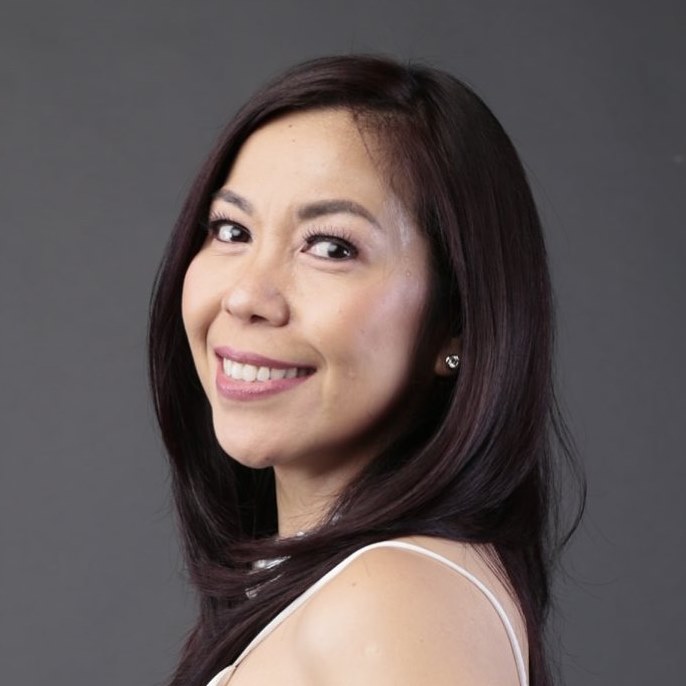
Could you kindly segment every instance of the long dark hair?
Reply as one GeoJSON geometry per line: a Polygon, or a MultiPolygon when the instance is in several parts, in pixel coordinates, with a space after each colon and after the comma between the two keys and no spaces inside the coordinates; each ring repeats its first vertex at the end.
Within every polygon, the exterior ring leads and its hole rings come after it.
{"type": "MultiPolygon", "coordinates": [[[[552,684],[543,635],[550,596],[550,570],[564,536],[557,518],[556,456],[572,457],[557,408],[552,379],[553,319],[550,282],[540,222],[521,162],[507,134],[481,99],[452,75],[424,66],[407,66],[379,57],[348,56],[316,59],[292,68],[257,93],[233,118],[195,180],[172,235],[155,282],[149,333],[149,366],[155,407],[172,467],[174,491],[190,574],[200,596],[200,613],[171,683],[175,686],[204,686],[213,674],[234,660],[243,647],[278,611],[351,551],[373,541],[414,534],[492,545],[493,562],[516,595],[526,621],[530,654],[530,679],[533,686],[552,684]],[[354,115],[359,126],[380,136],[387,154],[384,168],[429,240],[435,285],[424,328],[426,343],[435,347],[447,334],[461,336],[461,363],[458,377],[423,390],[422,407],[414,422],[400,422],[396,442],[369,464],[340,496],[329,519],[304,537],[277,540],[273,472],[248,469],[225,455],[214,436],[208,403],[198,380],[181,319],[182,284],[187,267],[203,243],[211,196],[223,183],[242,144],[256,129],[286,113],[321,108],[345,108],[354,115]],[[276,570],[250,571],[253,560],[282,556],[286,558],[276,570]],[[260,588],[251,599],[245,595],[248,588],[260,588]]],[[[579,509],[567,533],[578,524],[579,509]]]]}

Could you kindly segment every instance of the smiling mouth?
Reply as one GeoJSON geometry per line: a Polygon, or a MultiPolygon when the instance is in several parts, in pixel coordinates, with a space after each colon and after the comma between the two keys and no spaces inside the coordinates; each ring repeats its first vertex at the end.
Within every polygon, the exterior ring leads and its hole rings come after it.
{"type": "Polygon", "coordinates": [[[308,376],[315,371],[310,368],[290,367],[292,368],[276,368],[265,366],[258,366],[250,364],[237,362],[225,357],[221,359],[223,374],[236,381],[241,381],[249,383],[263,382],[277,380],[289,379],[308,376]]]}

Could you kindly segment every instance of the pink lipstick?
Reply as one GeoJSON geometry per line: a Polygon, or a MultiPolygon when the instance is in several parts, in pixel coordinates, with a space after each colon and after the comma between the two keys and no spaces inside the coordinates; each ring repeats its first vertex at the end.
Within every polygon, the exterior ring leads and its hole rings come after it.
{"type": "Polygon", "coordinates": [[[299,385],[315,372],[314,368],[300,366],[296,363],[283,361],[222,346],[214,349],[217,356],[216,388],[223,397],[234,400],[252,400],[264,398],[293,388],[299,385]]]}

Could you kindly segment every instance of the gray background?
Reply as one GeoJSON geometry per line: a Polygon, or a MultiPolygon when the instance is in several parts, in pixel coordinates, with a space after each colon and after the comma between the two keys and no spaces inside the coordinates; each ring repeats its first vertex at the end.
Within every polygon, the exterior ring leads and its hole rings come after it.
{"type": "Polygon", "coordinates": [[[4,2],[0,9],[0,182],[1,430],[1,683],[116,686],[159,685],[170,671],[193,614],[193,595],[184,583],[168,493],[168,474],[147,394],[144,341],[148,299],[155,268],[189,182],[226,118],[262,80],[299,59],[333,52],[376,51],[422,59],[448,69],[472,83],[501,119],[525,159],[546,225],[560,314],[559,376],[566,407],[591,482],[587,519],[565,558],[566,575],[558,585],[561,668],[569,685],[684,684],[684,485],[686,474],[683,445],[684,331],[683,282],[686,161],[686,5],[682,1],[560,2],[464,0],[460,2],[192,2],[188,1],[4,2]]]}

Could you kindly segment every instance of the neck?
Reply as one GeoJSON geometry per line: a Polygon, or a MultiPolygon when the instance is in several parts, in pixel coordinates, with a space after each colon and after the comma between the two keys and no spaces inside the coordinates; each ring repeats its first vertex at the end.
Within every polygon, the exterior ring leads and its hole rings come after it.
{"type": "Polygon", "coordinates": [[[354,477],[355,471],[349,464],[344,467],[322,472],[315,472],[297,467],[280,465],[274,467],[279,537],[290,537],[314,529],[325,521],[336,499],[346,485],[354,477]]]}

